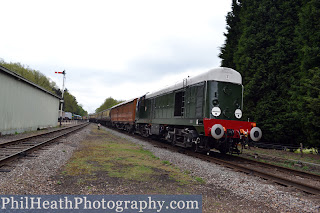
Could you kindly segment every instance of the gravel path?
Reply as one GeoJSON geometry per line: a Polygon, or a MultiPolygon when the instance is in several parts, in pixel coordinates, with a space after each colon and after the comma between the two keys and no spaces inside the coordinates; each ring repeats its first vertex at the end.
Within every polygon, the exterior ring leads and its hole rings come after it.
{"type": "Polygon", "coordinates": [[[284,187],[278,186],[274,184],[269,184],[268,182],[257,177],[247,175],[227,168],[190,157],[186,155],[159,148],[155,147],[147,142],[137,139],[131,137],[113,130],[105,128],[108,131],[113,134],[121,137],[136,144],[142,145],[144,149],[151,151],[156,156],[163,160],[167,160],[181,169],[186,171],[190,171],[193,175],[203,178],[207,184],[212,184],[231,191],[237,196],[253,201],[263,201],[265,205],[275,209],[276,210],[282,212],[320,212],[320,199],[309,200],[303,197],[299,192],[295,193],[283,191],[284,187]]]}

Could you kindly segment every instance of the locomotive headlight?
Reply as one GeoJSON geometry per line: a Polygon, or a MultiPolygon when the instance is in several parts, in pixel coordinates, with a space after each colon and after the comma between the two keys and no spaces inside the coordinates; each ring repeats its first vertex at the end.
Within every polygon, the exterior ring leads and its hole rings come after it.
{"type": "Polygon", "coordinates": [[[221,109],[218,107],[213,107],[212,110],[212,115],[216,117],[218,117],[221,113],[221,109]]]}
{"type": "Polygon", "coordinates": [[[242,117],[242,111],[240,109],[236,109],[235,112],[235,117],[239,119],[242,117]]]}

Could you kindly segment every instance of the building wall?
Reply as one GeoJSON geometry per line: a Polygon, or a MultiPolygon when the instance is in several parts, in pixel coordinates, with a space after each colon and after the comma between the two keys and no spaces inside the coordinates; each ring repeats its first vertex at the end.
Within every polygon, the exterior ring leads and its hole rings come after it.
{"type": "Polygon", "coordinates": [[[6,72],[0,70],[0,132],[2,135],[7,134],[11,134],[34,130],[51,126],[56,126],[57,124],[59,105],[59,98],[39,88],[23,79],[20,79],[13,75],[12,76],[6,72]]]}

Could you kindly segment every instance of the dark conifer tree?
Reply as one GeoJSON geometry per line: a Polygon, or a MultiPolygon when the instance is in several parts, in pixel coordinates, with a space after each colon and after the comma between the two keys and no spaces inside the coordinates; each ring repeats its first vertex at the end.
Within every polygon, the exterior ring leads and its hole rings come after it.
{"type": "MultiPolygon", "coordinates": [[[[295,113],[296,106],[292,100],[292,85],[296,80],[295,75],[298,71],[296,59],[298,55],[295,40],[295,26],[299,22],[298,15],[301,5],[301,1],[288,1],[249,0],[241,2],[240,12],[238,11],[240,21],[235,29],[241,28],[241,34],[240,38],[237,42],[236,53],[233,52],[233,60],[236,70],[242,74],[245,88],[244,101],[245,99],[245,113],[250,119],[258,122],[264,133],[264,140],[282,143],[298,143],[300,126],[299,118],[295,113]]],[[[221,49],[225,51],[220,56],[223,60],[223,64],[228,65],[232,62],[226,62],[231,51],[227,48],[221,49]]],[[[228,36],[224,47],[228,47],[228,36]]],[[[227,35],[232,32],[229,28],[227,35]]]]}
{"type": "Polygon", "coordinates": [[[293,96],[297,99],[296,104],[299,106],[297,114],[301,115],[301,120],[304,125],[301,131],[307,142],[312,146],[320,147],[320,21],[320,0],[310,0],[305,2],[299,14],[299,23],[296,30],[297,39],[296,40],[299,52],[300,71],[298,76],[301,80],[296,86],[296,94],[293,96]]]}
{"type": "Polygon", "coordinates": [[[233,0],[232,3],[232,11],[227,14],[226,19],[227,25],[226,30],[227,28],[227,33],[224,33],[225,38],[226,36],[226,41],[224,45],[220,48],[221,52],[218,56],[222,59],[221,66],[223,67],[227,67],[235,69],[236,67],[235,63],[234,62],[234,54],[236,51],[238,47],[238,42],[241,35],[242,31],[240,20],[241,2],[240,0],[233,0]]]}

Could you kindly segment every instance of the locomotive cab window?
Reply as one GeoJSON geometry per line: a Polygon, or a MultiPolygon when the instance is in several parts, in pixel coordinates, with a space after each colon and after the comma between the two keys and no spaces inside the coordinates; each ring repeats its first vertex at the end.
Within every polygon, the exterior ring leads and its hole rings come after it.
{"type": "Polygon", "coordinates": [[[184,104],[185,100],[184,102],[185,92],[183,91],[179,91],[181,92],[176,92],[175,95],[175,101],[174,112],[174,116],[183,116],[184,112],[184,104]]]}
{"type": "Polygon", "coordinates": [[[140,97],[142,98],[138,99],[136,106],[136,111],[141,111],[145,106],[145,97],[140,97]]]}

